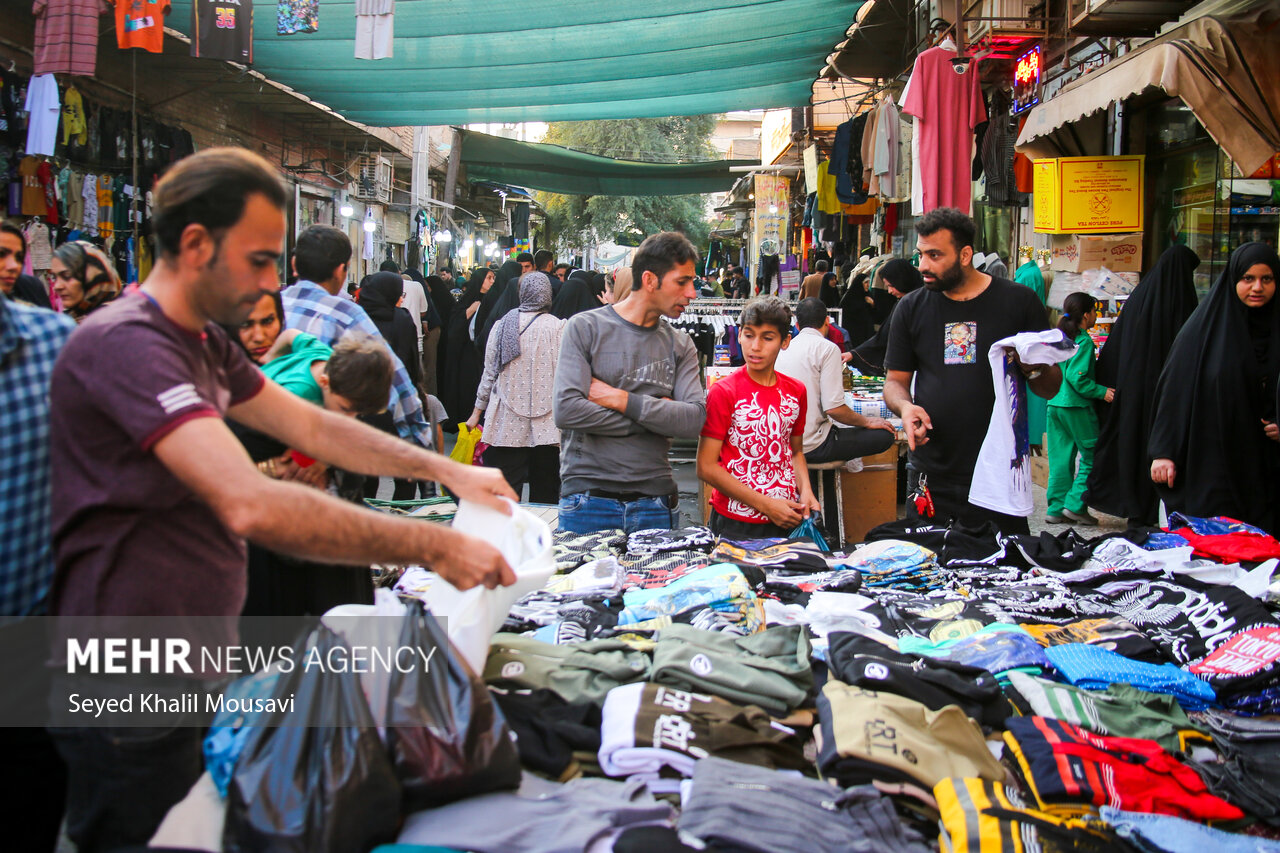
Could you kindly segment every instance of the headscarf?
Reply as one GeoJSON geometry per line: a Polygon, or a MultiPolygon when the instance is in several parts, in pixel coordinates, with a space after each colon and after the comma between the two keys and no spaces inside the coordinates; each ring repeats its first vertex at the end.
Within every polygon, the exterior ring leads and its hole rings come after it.
{"type": "Polygon", "coordinates": [[[427,324],[432,328],[441,328],[444,324],[444,318],[439,310],[434,298],[429,289],[427,280],[421,271],[412,267],[405,270],[403,274],[408,276],[420,285],[426,298],[428,314],[427,324]]]}
{"type": "Polygon", "coordinates": [[[403,295],[404,282],[399,273],[385,272],[378,272],[365,277],[362,281],[360,289],[360,305],[375,323],[390,323],[394,321],[396,305],[403,295]]]}
{"type": "Polygon", "coordinates": [[[1260,243],[1247,243],[1236,249],[1207,297],[1195,310],[1175,338],[1155,389],[1155,404],[1146,462],[1159,458],[1172,459],[1177,469],[1173,488],[1155,487],[1170,509],[1198,516],[1226,515],[1276,532],[1276,476],[1280,474],[1280,445],[1264,437],[1261,419],[1269,413],[1274,419],[1276,374],[1280,367],[1280,314],[1274,298],[1263,308],[1247,308],[1236,295],[1236,284],[1254,264],[1264,264],[1280,274],[1280,260],[1272,248],[1260,243]]]}
{"type": "MultiPolygon", "coordinates": [[[[884,361],[887,351],[891,320],[898,300],[886,291],[877,289],[877,294],[883,293],[887,301],[892,299],[885,317],[874,337],[854,348],[851,365],[862,373],[870,375],[885,375],[884,361]]],[[[889,284],[904,295],[923,286],[923,280],[919,270],[906,259],[895,258],[886,262],[879,268],[878,275],[880,279],[889,284]]]]}
{"type": "Polygon", "coordinates": [[[843,298],[839,302],[841,313],[841,325],[849,334],[849,342],[851,346],[857,346],[865,342],[874,335],[873,308],[867,301],[868,294],[865,287],[866,275],[861,273],[853,276],[843,298]]]}
{"type": "Polygon", "coordinates": [[[552,314],[561,319],[568,319],[576,314],[600,308],[602,304],[594,290],[591,274],[581,270],[575,270],[565,282],[553,303],[552,314]]]}
{"type": "Polygon", "coordinates": [[[447,327],[455,304],[455,300],[448,286],[439,275],[425,276],[425,286],[430,297],[441,317],[441,325],[447,327]]]}
{"type": "MultiPolygon", "coordinates": [[[[1096,364],[1096,382],[1116,390],[1112,404],[1098,406],[1101,427],[1095,450],[1095,463],[1088,480],[1087,503],[1102,511],[1151,526],[1157,519],[1159,498],[1150,479],[1148,444],[1157,379],[1178,333],[1198,304],[1192,275],[1200,263],[1199,257],[1185,245],[1174,245],[1165,251],[1126,301],[1102,349],[1096,364]]],[[[1039,267],[1030,261],[1017,271],[1020,278],[1028,265],[1039,274],[1039,267]]]]}
{"type": "Polygon", "coordinates": [[[79,323],[91,312],[120,295],[123,289],[121,281],[113,263],[100,248],[86,241],[74,241],[60,245],[54,253],[68,269],[72,277],[81,282],[83,295],[79,304],[72,306],[64,305],[63,310],[79,323]]]}
{"type": "Polygon", "coordinates": [[[836,283],[838,276],[836,272],[829,272],[824,274],[820,284],[819,295],[820,300],[828,307],[836,307],[840,302],[839,290],[837,290],[836,283]]]}
{"type": "Polygon", "coordinates": [[[511,286],[512,281],[518,281],[521,273],[521,265],[517,261],[507,260],[495,274],[495,281],[489,291],[482,297],[481,306],[476,316],[476,347],[483,358],[488,339],[496,322],[519,304],[519,295],[518,284],[511,286]]]}
{"type": "Polygon", "coordinates": [[[495,324],[494,333],[497,337],[497,350],[498,372],[502,372],[510,362],[521,355],[520,336],[539,316],[549,312],[552,300],[552,288],[550,280],[544,273],[530,272],[520,278],[518,288],[520,300],[518,309],[512,309],[495,324]]]}
{"type": "Polygon", "coordinates": [[[923,286],[923,279],[918,269],[908,259],[896,258],[888,261],[881,266],[878,273],[879,277],[904,295],[923,286]]]}
{"type": "Polygon", "coordinates": [[[484,280],[491,271],[484,267],[480,267],[473,271],[459,298],[454,305],[463,312],[473,304],[482,300],[483,296],[482,289],[484,280]]]}

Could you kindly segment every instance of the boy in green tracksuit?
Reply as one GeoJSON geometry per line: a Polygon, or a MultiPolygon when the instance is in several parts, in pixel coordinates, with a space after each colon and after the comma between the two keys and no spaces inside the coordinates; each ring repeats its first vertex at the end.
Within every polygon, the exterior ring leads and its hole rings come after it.
{"type": "Polygon", "coordinates": [[[1096,401],[1112,402],[1114,390],[1098,384],[1094,378],[1095,357],[1093,343],[1087,332],[1096,323],[1096,301],[1088,293],[1074,292],[1064,300],[1064,312],[1057,327],[1078,346],[1076,354],[1062,365],[1063,382],[1058,392],[1048,403],[1048,475],[1046,523],[1064,523],[1069,521],[1093,526],[1098,520],[1088,512],[1084,496],[1099,430],[1098,420],[1092,404],[1096,401]]]}

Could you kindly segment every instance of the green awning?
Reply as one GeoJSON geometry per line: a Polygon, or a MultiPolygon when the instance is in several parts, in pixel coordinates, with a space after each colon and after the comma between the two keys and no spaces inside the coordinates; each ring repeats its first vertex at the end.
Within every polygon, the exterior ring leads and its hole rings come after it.
{"type": "Polygon", "coordinates": [[[677,164],[658,164],[614,159],[576,151],[556,145],[520,142],[469,131],[462,131],[462,158],[469,181],[484,181],[572,195],[660,196],[721,192],[728,191],[738,176],[728,170],[733,165],[753,165],[754,161],[717,161],[677,164]]]}
{"type": "MultiPolygon", "coordinates": [[[[741,109],[808,105],[812,86],[824,59],[843,36],[862,0],[474,0],[403,0],[395,6],[393,59],[372,61],[354,59],[355,5],[351,0],[321,0],[317,33],[278,36],[274,3],[258,3],[254,24],[254,69],[356,121],[375,126],[436,125],[498,122],[557,121],[709,114],[741,109]]],[[[176,3],[165,24],[191,35],[191,3],[176,3]]]]}

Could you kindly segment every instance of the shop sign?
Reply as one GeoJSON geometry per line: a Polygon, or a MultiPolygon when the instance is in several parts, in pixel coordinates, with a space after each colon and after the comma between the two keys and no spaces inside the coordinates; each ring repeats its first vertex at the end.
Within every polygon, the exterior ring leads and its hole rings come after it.
{"type": "Polygon", "coordinates": [[[791,144],[792,126],[792,113],[790,108],[766,111],[762,120],[761,133],[761,165],[774,165],[791,144]]]}
{"type": "Polygon", "coordinates": [[[1043,49],[1038,45],[1017,59],[1014,70],[1012,114],[1019,114],[1040,102],[1043,63],[1043,49]]]}
{"type": "Polygon", "coordinates": [[[786,251],[788,241],[789,177],[756,174],[754,178],[756,255],[777,255],[786,251]]]}
{"type": "Polygon", "coordinates": [[[818,150],[816,145],[811,145],[803,151],[803,165],[806,190],[806,195],[818,192],[819,176],[819,165],[818,150]]]}
{"type": "Polygon", "coordinates": [[[1143,227],[1144,203],[1144,155],[1128,156],[1078,157],[1033,160],[1034,188],[1034,230],[1039,233],[1110,233],[1140,231],[1143,227]]]}

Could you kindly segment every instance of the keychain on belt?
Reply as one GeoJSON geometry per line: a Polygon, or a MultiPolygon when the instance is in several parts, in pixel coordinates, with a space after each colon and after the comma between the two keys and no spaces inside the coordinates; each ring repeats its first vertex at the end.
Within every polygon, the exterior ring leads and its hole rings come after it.
{"type": "Polygon", "coordinates": [[[918,477],[917,485],[912,494],[908,497],[909,501],[913,502],[918,516],[924,518],[933,518],[935,513],[933,501],[927,482],[927,475],[922,473],[918,477]]]}

